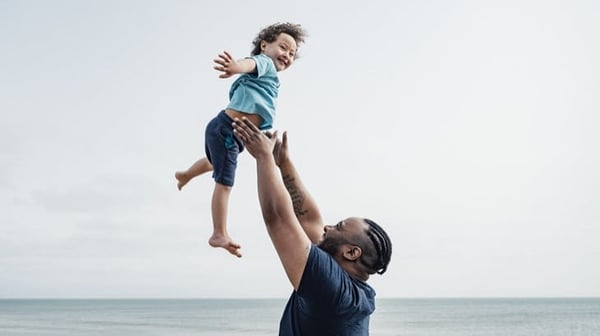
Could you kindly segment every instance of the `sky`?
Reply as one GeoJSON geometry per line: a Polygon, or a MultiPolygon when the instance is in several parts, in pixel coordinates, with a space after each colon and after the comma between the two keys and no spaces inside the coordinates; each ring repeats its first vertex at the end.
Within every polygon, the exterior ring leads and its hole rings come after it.
{"type": "Polygon", "coordinates": [[[204,125],[226,105],[231,79],[219,79],[211,61],[225,49],[237,58],[247,57],[257,31],[275,22],[302,23],[309,35],[294,65],[282,73],[275,130],[288,130],[291,157],[329,225],[349,216],[369,217],[386,228],[393,242],[393,257],[387,273],[368,280],[380,297],[533,297],[600,296],[600,115],[600,4],[596,1],[493,1],[299,1],[215,2],[189,1],[0,1],[0,298],[237,298],[286,297],[292,292],[263,224],[257,199],[255,162],[247,152],[241,155],[230,203],[229,232],[243,246],[241,260],[206,244],[211,232],[210,200],[214,183],[208,174],[195,179],[179,192],[173,175],[204,155],[204,125]]]}

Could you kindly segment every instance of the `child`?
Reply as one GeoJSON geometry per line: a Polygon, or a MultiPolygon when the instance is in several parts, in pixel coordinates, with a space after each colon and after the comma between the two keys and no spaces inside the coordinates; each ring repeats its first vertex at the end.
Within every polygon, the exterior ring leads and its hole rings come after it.
{"type": "Polygon", "coordinates": [[[215,183],[211,206],[213,226],[213,235],[208,239],[211,246],[224,248],[233,255],[241,257],[239,250],[241,246],[230,237],[227,230],[227,211],[230,192],[234,183],[237,157],[244,149],[243,144],[233,134],[232,119],[245,117],[262,130],[271,129],[275,113],[275,105],[279,87],[277,72],[285,70],[293,64],[299,44],[303,42],[306,34],[301,25],[289,23],[276,23],[261,30],[253,42],[252,56],[237,61],[226,51],[219,55],[215,62],[214,70],[222,72],[218,78],[228,78],[237,74],[241,74],[233,83],[229,92],[230,104],[207,124],[205,134],[205,148],[206,156],[197,161],[185,171],[179,171],[175,173],[179,190],[195,177],[212,170],[215,183]]]}

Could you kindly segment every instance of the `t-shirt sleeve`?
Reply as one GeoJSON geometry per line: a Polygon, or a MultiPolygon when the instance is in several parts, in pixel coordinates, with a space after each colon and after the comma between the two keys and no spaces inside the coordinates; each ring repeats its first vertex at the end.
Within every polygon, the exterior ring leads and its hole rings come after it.
{"type": "Polygon", "coordinates": [[[256,71],[255,76],[257,77],[261,77],[273,71],[274,71],[274,66],[273,62],[268,56],[261,54],[250,57],[256,62],[256,71]]]}
{"type": "Polygon", "coordinates": [[[300,298],[317,303],[317,307],[322,307],[322,309],[328,309],[332,307],[340,308],[352,306],[353,302],[356,302],[358,293],[356,293],[350,277],[330,255],[316,246],[312,244],[307,262],[297,293],[300,298]]]}

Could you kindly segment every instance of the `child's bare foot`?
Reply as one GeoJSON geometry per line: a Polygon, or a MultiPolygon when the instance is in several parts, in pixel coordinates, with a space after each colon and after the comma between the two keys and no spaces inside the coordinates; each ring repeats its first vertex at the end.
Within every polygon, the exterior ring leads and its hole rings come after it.
{"type": "Polygon", "coordinates": [[[175,173],[175,177],[178,181],[177,186],[180,191],[188,182],[189,182],[190,178],[185,172],[177,172],[175,173]]]}
{"type": "Polygon", "coordinates": [[[226,249],[230,253],[238,257],[238,258],[242,256],[239,250],[242,247],[236,243],[228,236],[213,235],[209,240],[209,245],[213,247],[220,247],[226,249]]]}

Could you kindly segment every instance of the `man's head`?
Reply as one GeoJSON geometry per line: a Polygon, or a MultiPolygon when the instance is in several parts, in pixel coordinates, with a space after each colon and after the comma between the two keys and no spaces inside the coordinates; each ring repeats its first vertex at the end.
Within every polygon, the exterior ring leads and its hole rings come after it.
{"type": "Polygon", "coordinates": [[[251,55],[265,54],[272,59],[278,72],[287,69],[297,57],[297,51],[299,44],[303,42],[306,36],[306,33],[300,24],[284,23],[277,23],[262,29],[253,41],[253,48],[251,55]]]}
{"type": "Polygon", "coordinates": [[[341,221],[335,225],[325,226],[324,231],[323,238],[318,246],[325,251],[334,257],[346,271],[362,280],[366,280],[370,274],[378,273],[382,274],[386,271],[391,258],[392,248],[392,244],[390,239],[386,232],[376,223],[369,219],[352,217],[341,221]]]}

